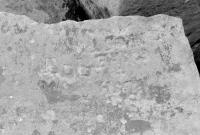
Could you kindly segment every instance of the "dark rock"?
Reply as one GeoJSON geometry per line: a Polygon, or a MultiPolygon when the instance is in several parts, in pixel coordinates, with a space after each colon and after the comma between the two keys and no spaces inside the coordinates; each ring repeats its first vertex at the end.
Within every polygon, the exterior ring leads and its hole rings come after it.
{"type": "Polygon", "coordinates": [[[200,43],[198,43],[191,49],[193,50],[194,58],[195,62],[199,72],[200,74],[200,43]]]}
{"type": "Polygon", "coordinates": [[[65,6],[68,7],[69,11],[68,9],[68,12],[66,12],[65,16],[65,20],[64,18],[63,21],[66,20],[68,20],[69,17],[70,20],[81,21],[90,19],[90,17],[86,12],[84,9],[77,0],[68,0],[68,3],[64,2],[63,5],[64,8],[65,6]]]}
{"type": "Polygon", "coordinates": [[[24,15],[25,15],[37,22],[48,23],[48,24],[57,23],[62,21],[69,20],[81,21],[90,19],[90,18],[85,11],[82,6],[80,6],[79,2],[76,0],[38,0],[32,1],[16,0],[12,0],[6,1],[8,0],[2,0],[1,3],[0,11],[10,12],[15,14],[24,15]]]}
{"type": "Polygon", "coordinates": [[[90,18],[94,19],[109,18],[111,16],[107,7],[103,7],[99,5],[97,4],[99,3],[97,3],[92,0],[80,0],[80,6],[83,7],[83,8],[87,13],[90,17],[90,18]]]}
{"type": "Polygon", "coordinates": [[[196,1],[200,7],[200,0],[196,0],[196,1]]]}
{"type": "Polygon", "coordinates": [[[38,9],[43,11],[47,13],[50,17],[51,18],[44,23],[56,23],[67,20],[71,20],[80,21],[89,19],[89,17],[85,12],[81,6],[79,6],[76,0],[55,0],[51,1],[47,0],[37,0],[38,2],[38,9]]]}
{"type": "Polygon", "coordinates": [[[41,134],[38,130],[34,130],[32,133],[32,135],[41,135],[41,134]]]}

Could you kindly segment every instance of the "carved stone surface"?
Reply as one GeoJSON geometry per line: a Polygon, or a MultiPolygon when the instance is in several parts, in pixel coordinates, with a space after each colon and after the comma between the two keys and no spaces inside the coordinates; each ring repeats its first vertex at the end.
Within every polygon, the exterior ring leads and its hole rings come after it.
{"type": "Polygon", "coordinates": [[[5,135],[117,135],[198,135],[200,132],[200,103],[199,105],[200,88],[199,77],[187,37],[185,37],[181,19],[164,15],[158,15],[148,18],[139,16],[119,17],[112,17],[108,19],[93,20],[81,22],[67,21],[56,24],[44,24],[35,22],[26,17],[7,13],[0,13],[0,134],[5,135]]]}

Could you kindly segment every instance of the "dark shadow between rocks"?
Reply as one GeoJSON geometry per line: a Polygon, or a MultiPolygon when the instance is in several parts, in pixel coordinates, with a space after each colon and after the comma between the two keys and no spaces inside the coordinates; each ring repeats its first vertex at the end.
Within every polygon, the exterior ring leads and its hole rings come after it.
{"type": "MultiPolygon", "coordinates": [[[[71,4],[68,12],[66,12],[65,17],[62,21],[68,20],[70,19],[76,21],[82,21],[91,19],[89,15],[88,15],[86,10],[85,12],[85,9],[81,6],[77,0],[73,0],[73,4],[71,4]]],[[[63,7],[64,9],[65,5],[63,2],[63,7]]]]}

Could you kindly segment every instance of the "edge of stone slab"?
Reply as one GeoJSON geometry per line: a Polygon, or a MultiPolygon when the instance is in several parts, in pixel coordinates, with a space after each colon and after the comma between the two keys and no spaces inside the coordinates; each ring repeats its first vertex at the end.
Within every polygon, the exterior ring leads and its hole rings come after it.
{"type": "MultiPolygon", "coordinates": [[[[30,17],[23,15],[14,14],[9,12],[4,12],[0,12],[0,23],[2,19],[8,20],[12,22],[18,21],[20,24],[21,22],[24,24],[29,24],[33,26],[35,25],[39,25],[48,26],[48,28],[54,27],[55,25],[60,26],[68,24],[81,24],[85,23],[89,25],[94,23],[95,24],[100,25],[98,24],[111,23],[115,23],[115,25],[116,26],[120,26],[116,24],[124,24],[128,26],[126,23],[131,23],[136,20],[137,20],[137,23],[140,22],[145,24],[146,26],[147,27],[155,24],[155,25],[157,24],[161,26],[166,24],[167,22],[170,26],[175,25],[179,27],[177,28],[179,29],[175,30],[180,32],[180,35],[177,37],[181,37],[180,40],[181,38],[180,42],[185,43],[187,42],[189,49],[190,47],[189,42],[187,38],[184,33],[183,21],[181,18],[177,17],[170,16],[165,14],[158,14],[153,16],[147,17],[138,15],[130,16],[113,16],[109,18],[97,19],[87,20],[79,22],[77,22],[73,20],[68,20],[57,23],[51,24],[46,24],[41,22],[37,22],[30,18],[30,17]],[[182,41],[183,40],[185,41],[182,41]]],[[[192,49],[191,50],[192,52],[192,49]]]]}
{"type": "Polygon", "coordinates": [[[73,20],[68,20],[57,23],[51,24],[47,24],[39,22],[37,22],[32,19],[31,18],[24,15],[18,15],[11,13],[6,12],[2,11],[4,12],[0,12],[0,23],[2,18],[3,18],[12,22],[17,22],[25,24],[29,24],[33,26],[35,25],[39,25],[48,26],[48,28],[56,26],[60,26],[68,24],[73,24],[77,25],[82,24],[89,24],[87,25],[94,24],[98,25],[100,24],[102,25],[106,23],[115,23],[114,27],[115,26],[119,26],[122,25],[127,26],[130,24],[128,23],[133,23],[133,21],[137,20],[136,24],[137,23],[144,23],[145,26],[148,27],[155,24],[156,25],[161,26],[166,24],[167,22],[169,25],[170,26],[175,25],[179,27],[175,29],[180,33],[180,35],[176,35],[181,38],[180,42],[185,43],[187,42],[188,43],[188,47],[190,47],[189,42],[186,36],[185,35],[182,18],[170,16],[165,14],[158,14],[153,16],[147,17],[138,15],[130,16],[113,16],[109,18],[100,19],[84,20],[86,21],[77,22],[73,20]]]}
{"type": "MultiPolygon", "coordinates": [[[[169,20],[171,19],[175,21],[176,23],[180,23],[181,26],[183,26],[183,22],[181,18],[177,17],[170,16],[165,14],[158,14],[153,16],[147,17],[138,15],[130,16],[113,16],[109,18],[98,19],[86,20],[79,22],[77,22],[73,20],[68,20],[57,23],[51,24],[45,24],[48,25],[54,25],[62,23],[71,22],[75,23],[90,22],[100,21],[111,20],[116,19],[121,20],[123,18],[140,18],[146,20],[144,21],[149,21],[154,19],[158,19],[156,20],[159,21],[163,18],[167,19],[165,20],[169,20]]],[[[0,16],[8,16],[13,19],[17,18],[15,19],[18,19],[16,20],[23,19],[30,21],[34,23],[40,24],[44,24],[46,23],[38,22],[37,22],[32,19],[31,18],[24,15],[19,15],[7,12],[0,12],[0,16]]]]}
{"type": "Polygon", "coordinates": [[[46,24],[41,22],[37,22],[32,19],[31,18],[24,15],[18,15],[8,12],[2,11],[4,12],[0,12],[0,23],[2,19],[3,21],[8,20],[12,22],[12,23],[16,21],[16,22],[25,24],[29,24],[33,26],[37,25],[48,26],[48,28],[60,26],[68,24],[76,25],[83,24],[88,24],[86,25],[94,24],[99,25],[100,23],[103,27],[103,24],[108,23],[114,23],[113,26],[120,27],[120,25],[123,25],[125,27],[137,20],[136,24],[137,23],[144,23],[144,24],[147,28],[152,25],[165,26],[163,25],[169,24],[169,26],[178,26],[175,31],[181,34],[179,35],[177,35],[182,43],[187,43],[189,48],[190,48],[190,45],[188,40],[186,36],[185,35],[183,24],[183,20],[181,18],[177,17],[170,16],[165,14],[158,14],[153,16],[147,17],[138,15],[130,16],[113,16],[109,18],[97,19],[87,20],[79,22],[77,22],[73,20],[68,20],[57,23],[51,24],[46,24]]]}
{"type": "Polygon", "coordinates": [[[120,28],[120,25],[128,26],[129,24],[133,23],[133,21],[137,20],[136,24],[137,23],[144,23],[145,26],[148,27],[155,24],[156,26],[158,23],[158,26],[163,26],[167,24],[172,27],[176,25],[177,27],[175,31],[179,33],[181,35],[177,35],[182,43],[187,43],[187,44],[190,49],[190,45],[188,40],[186,36],[185,35],[183,24],[183,20],[179,17],[170,16],[165,14],[158,14],[153,16],[147,17],[138,15],[130,16],[113,16],[109,18],[97,19],[87,20],[79,22],[77,22],[73,20],[68,20],[57,23],[51,24],[47,24],[39,22],[37,22],[32,19],[31,18],[24,15],[18,15],[8,12],[2,11],[4,12],[0,12],[0,23],[3,17],[4,22],[6,20],[8,20],[12,22],[12,23],[16,21],[16,22],[25,24],[29,24],[33,26],[36,25],[48,26],[48,28],[60,26],[68,24],[73,24],[77,25],[82,24],[89,24],[87,25],[94,24],[98,25],[100,24],[103,26],[102,24],[109,23],[116,23],[113,25],[117,27],[119,26],[120,28]]]}

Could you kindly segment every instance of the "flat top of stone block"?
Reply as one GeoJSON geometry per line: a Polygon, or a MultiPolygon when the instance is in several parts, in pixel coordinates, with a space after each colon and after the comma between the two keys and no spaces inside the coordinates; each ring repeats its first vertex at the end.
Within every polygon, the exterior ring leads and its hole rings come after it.
{"type": "MultiPolygon", "coordinates": [[[[195,96],[199,94],[199,76],[193,59],[193,55],[186,37],[185,37],[181,19],[161,14],[152,17],[130,16],[125,17],[115,16],[108,19],[90,20],[81,22],[67,21],[56,24],[48,24],[38,23],[24,16],[15,15],[8,13],[0,13],[0,97],[2,101],[1,105],[6,104],[12,106],[8,112],[14,108],[19,113],[16,113],[17,117],[23,117],[29,113],[21,114],[20,107],[30,108],[27,112],[36,113],[30,110],[42,111],[42,119],[51,119],[55,123],[60,124],[64,122],[69,128],[65,127],[62,131],[69,135],[87,132],[89,134],[100,134],[106,128],[105,134],[130,133],[148,134],[171,132],[181,132],[185,129],[180,127],[172,131],[169,130],[181,119],[189,124],[188,129],[189,133],[190,127],[194,126],[192,118],[187,118],[180,114],[185,112],[198,112],[200,107],[194,100],[195,96]],[[161,119],[167,120],[165,122],[168,127],[167,131],[157,128],[161,119]],[[75,124],[84,127],[75,130],[75,124]],[[117,126],[111,127],[110,123],[116,123],[117,126]],[[48,112],[44,113],[45,108],[48,112]]],[[[41,129],[37,132],[48,132],[41,129]]],[[[38,118],[31,115],[33,120],[38,118]]],[[[199,118],[197,114],[192,117],[199,118]]],[[[5,114],[8,118],[10,113],[5,114]]]]}

